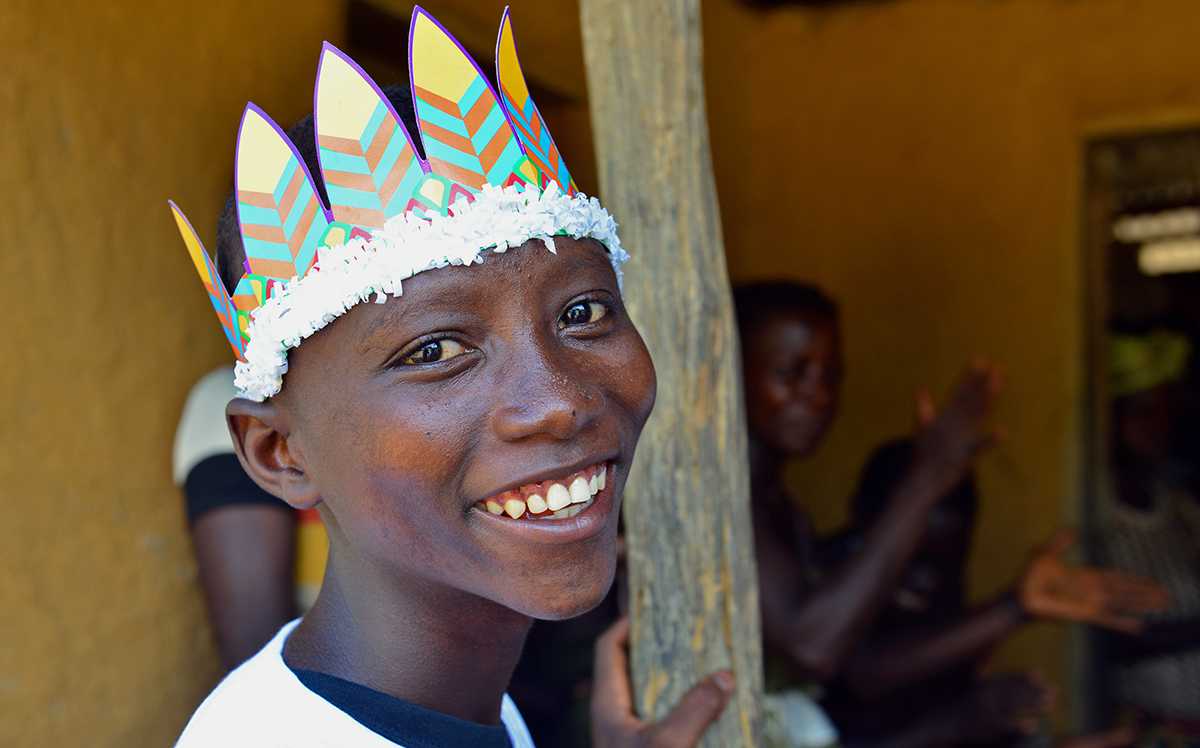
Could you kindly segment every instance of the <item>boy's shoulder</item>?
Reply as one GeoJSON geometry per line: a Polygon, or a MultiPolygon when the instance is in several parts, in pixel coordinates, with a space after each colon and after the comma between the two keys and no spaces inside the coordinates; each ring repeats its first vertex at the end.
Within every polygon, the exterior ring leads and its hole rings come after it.
{"type": "MultiPolygon", "coordinates": [[[[194,713],[177,743],[176,748],[321,748],[397,748],[397,744],[371,730],[308,688],[283,661],[282,650],[288,636],[298,623],[298,619],[283,627],[263,649],[224,678],[194,713]]],[[[513,748],[533,748],[533,741],[515,704],[506,694],[502,701],[501,718],[513,748]]]]}
{"type": "Polygon", "coordinates": [[[282,660],[282,645],[297,622],[285,626],[263,649],[224,678],[194,713],[177,743],[175,748],[215,748],[219,746],[302,746],[316,748],[350,746],[369,748],[394,748],[395,744],[372,732],[304,686],[282,660]]]}

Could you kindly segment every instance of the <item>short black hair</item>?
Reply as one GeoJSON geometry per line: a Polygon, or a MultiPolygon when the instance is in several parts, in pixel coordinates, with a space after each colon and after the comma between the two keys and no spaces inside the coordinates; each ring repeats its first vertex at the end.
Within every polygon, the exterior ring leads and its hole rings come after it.
{"type": "Polygon", "coordinates": [[[774,314],[795,313],[810,315],[824,321],[836,322],[839,315],[837,302],[816,285],[797,281],[774,280],[755,282],[736,286],[733,290],[733,298],[739,330],[744,337],[747,331],[774,314]]]}
{"type": "MultiPolygon", "coordinates": [[[[231,295],[245,272],[245,252],[241,237],[235,194],[230,191],[217,223],[216,266],[223,283],[231,295]]],[[[319,169],[313,116],[309,114],[288,129],[286,134],[296,147],[309,170],[321,200],[328,206],[328,195],[319,169]]],[[[416,118],[409,87],[402,85],[382,86],[383,93],[396,111],[410,135],[417,141],[416,118]]],[[[420,142],[415,142],[414,147],[423,158],[420,142]]]]}

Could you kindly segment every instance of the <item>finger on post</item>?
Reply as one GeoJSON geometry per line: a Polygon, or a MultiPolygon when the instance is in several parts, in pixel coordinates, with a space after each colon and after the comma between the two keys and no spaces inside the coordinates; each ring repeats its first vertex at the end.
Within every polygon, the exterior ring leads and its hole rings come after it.
{"type": "Polygon", "coordinates": [[[722,671],[709,676],[686,692],[672,711],[653,727],[653,745],[665,748],[689,748],[697,744],[709,726],[719,718],[733,694],[735,682],[731,671],[722,671]]]}
{"type": "Polygon", "coordinates": [[[596,641],[594,663],[594,688],[592,701],[594,713],[607,714],[617,712],[623,715],[631,713],[632,705],[632,696],[629,682],[628,661],[626,650],[629,634],[629,618],[623,617],[605,631],[596,641]]]}

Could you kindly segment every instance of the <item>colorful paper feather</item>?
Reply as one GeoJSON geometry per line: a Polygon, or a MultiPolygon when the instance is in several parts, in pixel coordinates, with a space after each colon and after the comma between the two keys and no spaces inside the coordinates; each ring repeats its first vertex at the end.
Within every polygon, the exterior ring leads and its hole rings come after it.
{"type": "Polygon", "coordinates": [[[314,116],[320,164],[333,216],[339,221],[370,228],[382,227],[387,219],[403,213],[413,207],[414,194],[430,168],[417,157],[411,138],[391,104],[375,82],[351,59],[328,42],[322,48],[314,99],[314,116]]]}
{"type": "Polygon", "coordinates": [[[518,58],[516,45],[508,7],[503,14],[496,49],[496,65],[501,101],[527,156],[532,160],[544,175],[555,180],[563,191],[572,194],[576,191],[571,175],[531,95],[518,58]]]}
{"type": "Polygon", "coordinates": [[[244,352],[245,342],[237,327],[235,307],[219,275],[211,258],[187,218],[173,201],[168,202],[178,228],[227,339],[233,349],[236,356],[241,357],[244,352]]]}
{"type": "Polygon", "coordinates": [[[286,281],[305,274],[316,260],[318,246],[328,227],[330,218],[320,200],[307,169],[298,152],[277,124],[253,103],[247,105],[239,131],[235,169],[235,185],[240,226],[249,273],[286,281]]]}
{"type": "Polygon", "coordinates": [[[526,155],[494,91],[474,61],[454,38],[423,9],[415,7],[410,32],[410,67],[415,108],[425,154],[433,172],[475,191],[487,184],[506,186],[514,179],[525,181],[519,166],[526,155]]]}

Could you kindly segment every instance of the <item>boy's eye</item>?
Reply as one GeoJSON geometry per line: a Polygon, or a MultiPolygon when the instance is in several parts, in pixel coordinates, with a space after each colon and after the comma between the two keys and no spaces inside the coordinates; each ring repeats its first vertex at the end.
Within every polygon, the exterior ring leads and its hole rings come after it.
{"type": "Polygon", "coordinates": [[[560,328],[587,324],[595,322],[607,315],[608,309],[605,305],[594,301],[582,301],[571,304],[562,314],[559,321],[560,328]]]}
{"type": "Polygon", "coordinates": [[[434,363],[447,360],[466,353],[468,349],[460,343],[448,338],[429,340],[402,359],[402,365],[417,365],[434,363]]]}

